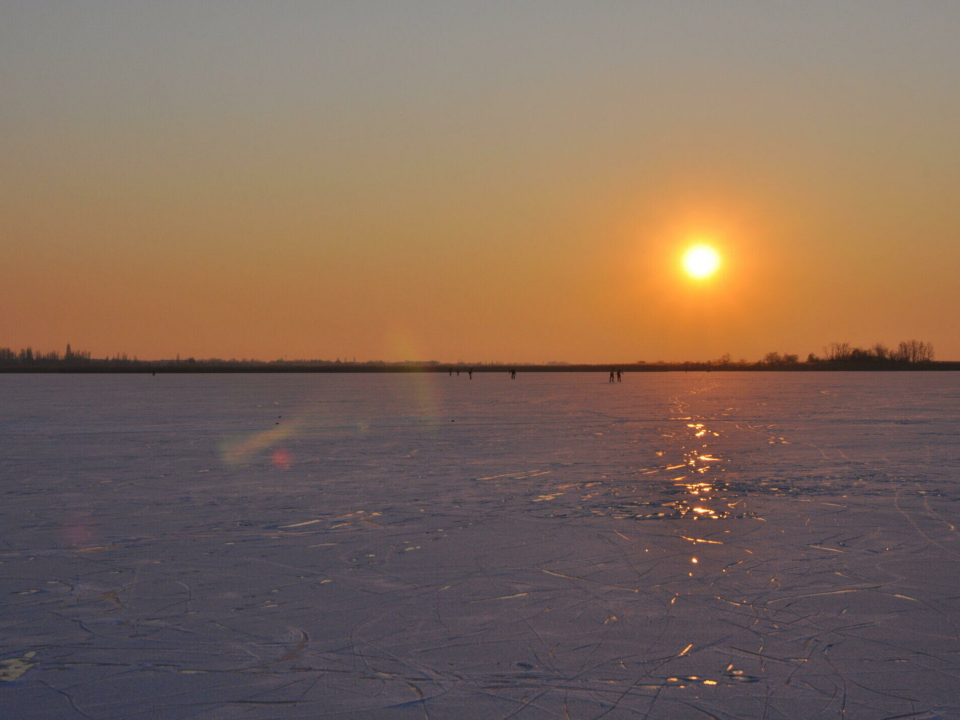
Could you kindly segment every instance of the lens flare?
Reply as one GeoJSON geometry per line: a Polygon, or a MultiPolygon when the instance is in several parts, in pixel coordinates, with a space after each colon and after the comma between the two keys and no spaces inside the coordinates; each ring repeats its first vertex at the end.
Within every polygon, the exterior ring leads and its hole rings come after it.
{"type": "Polygon", "coordinates": [[[292,464],[292,454],[285,448],[276,448],[271,455],[271,460],[275,468],[284,471],[289,470],[292,464]]]}
{"type": "MultiPolygon", "coordinates": [[[[222,456],[227,466],[237,466],[251,461],[257,455],[272,449],[279,443],[296,437],[305,423],[307,418],[294,418],[285,425],[239,438],[224,440],[221,445],[222,456]]],[[[276,466],[281,467],[272,459],[276,466]]]]}
{"type": "MultiPolygon", "coordinates": [[[[430,433],[434,430],[441,414],[436,385],[440,374],[432,372],[405,372],[399,374],[405,395],[404,401],[408,403],[413,415],[419,417],[424,422],[424,426],[430,433]]],[[[405,360],[421,361],[426,357],[419,345],[410,334],[395,330],[388,337],[388,346],[392,354],[405,360]]]]}

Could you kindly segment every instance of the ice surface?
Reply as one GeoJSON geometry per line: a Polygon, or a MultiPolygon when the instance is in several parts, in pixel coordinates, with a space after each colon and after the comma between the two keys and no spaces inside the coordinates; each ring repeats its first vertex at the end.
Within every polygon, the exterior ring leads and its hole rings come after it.
{"type": "Polygon", "coordinates": [[[960,537],[960,376],[952,373],[789,373],[627,374],[623,383],[608,384],[604,375],[557,374],[446,376],[442,375],[0,376],[0,718],[266,719],[271,718],[719,718],[927,719],[960,717],[960,537]]]}

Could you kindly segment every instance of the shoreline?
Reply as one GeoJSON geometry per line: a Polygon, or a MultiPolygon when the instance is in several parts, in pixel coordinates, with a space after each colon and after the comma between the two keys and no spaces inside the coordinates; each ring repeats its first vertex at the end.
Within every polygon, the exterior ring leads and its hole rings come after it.
{"type": "Polygon", "coordinates": [[[498,373],[508,374],[512,371],[519,373],[608,373],[613,368],[625,373],[668,372],[905,372],[960,371],[960,361],[947,361],[918,364],[888,363],[846,363],[828,362],[767,365],[760,363],[744,365],[721,365],[705,363],[605,364],[539,365],[535,364],[495,365],[388,363],[346,363],[334,364],[286,363],[282,362],[249,364],[225,362],[155,361],[118,361],[101,363],[91,362],[80,365],[18,366],[0,367],[0,374],[165,374],[326,373],[341,374],[428,373],[447,374],[451,372],[498,373]]]}

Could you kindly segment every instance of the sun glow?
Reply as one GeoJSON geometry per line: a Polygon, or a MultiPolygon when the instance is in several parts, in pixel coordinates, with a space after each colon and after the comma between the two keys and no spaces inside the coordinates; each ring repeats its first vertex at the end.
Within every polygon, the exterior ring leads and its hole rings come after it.
{"type": "Polygon", "coordinates": [[[683,266],[688,275],[696,279],[704,279],[714,274],[720,266],[721,259],[716,250],[709,246],[700,244],[692,247],[684,254],[683,261],[683,266]]]}

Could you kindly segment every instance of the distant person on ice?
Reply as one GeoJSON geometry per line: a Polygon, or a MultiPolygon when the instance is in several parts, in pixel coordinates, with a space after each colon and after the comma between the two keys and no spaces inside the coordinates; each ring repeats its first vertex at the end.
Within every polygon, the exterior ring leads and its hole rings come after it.
{"type": "Polygon", "coordinates": [[[609,377],[608,382],[611,383],[615,382],[615,373],[614,369],[610,369],[609,377]]]}
{"type": "Polygon", "coordinates": [[[622,374],[621,370],[618,369],[616,372],[616,376],[617,382],[622,382],[622,374]]]}
{"type": "Polygon", "coordinates": [[[473,369],[472,368],[468,370],[469,379],[472,380],[473,369]]]}
{"type": "Polygon", "coordinates": [[[516,370],[511,370],[511,379],[516,379],[516,370]]]}

